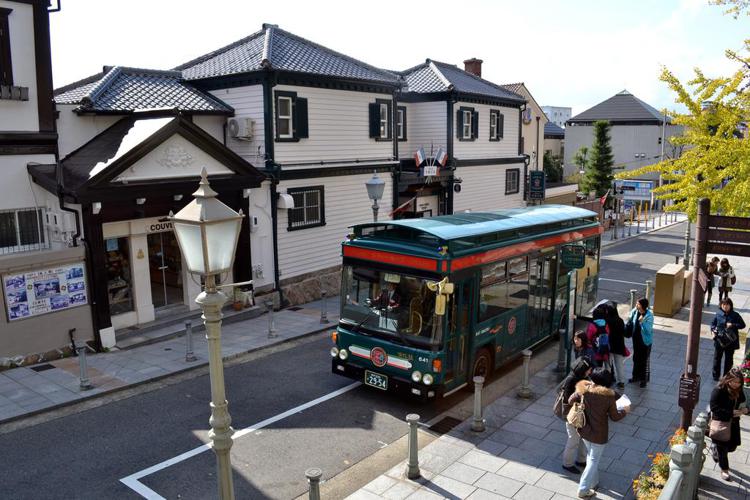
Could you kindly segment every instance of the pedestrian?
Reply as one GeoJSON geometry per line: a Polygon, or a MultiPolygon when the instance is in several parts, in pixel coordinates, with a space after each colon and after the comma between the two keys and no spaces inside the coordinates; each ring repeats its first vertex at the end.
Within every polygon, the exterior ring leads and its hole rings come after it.
{"type": "Polygon", "coordinates": [[[716,382],[732,368],[734,352],[740,347],[739,342],[739,330],[746,328],[744,320],[733,308],[733,302],[730,298],[725,298],[720,301],[720,309],[713,318],[711,325],[711,332],[713,336],[715,352],[713,366],[713,378],[716,382]],[[721,366],[722,360],[724,356],[724,363],[723,372],[721,366]]]}
{"type": "Polygon", "coordinates": [[[721,259],[717,273],[719,281],[719,298],[720,302],[724,298],[728,298],[728,294],[732,291],[732,287],[736,282],[736,277],[732,268],[729,263],[728,259],[726,257],[721,259]]]}
{"type": "Polygon", "coordinates": [[[563,380],[558,398],[555,404],[554,409],[555,415],[564,421],[567,434],[567,439],[563,453],[562,460],[563,462],[562,467],[569,472],[579,475],[581,471],[575,466],[586,466],[586,449],[575,427],[567,422],[566,418],[570,410],[571,406],[569,400],[576,389],[576,384],[590,375],[593,366],[591,359],[585,356],[580,356],[572,364],[570,374],[563,380]]]}
{"type": "Polygon", "coordinates": [[[716,275],[718,271],[719,263],[720,259],[715,256],[707,263],[706,270],[707,279],[706,302],[706,306],[710,305],[712,294],[715,284],[716,275]]]}
{"type": "Polygon", "coordinates": [[[611,358],[616,382],[619,389],[623,389],[625,384],[626,377],[624,369],[624,361],[630,354],[625,342],[625,323],[619,315],[615,306],[608,304],[606,305],[607,315],[606,321],[609,328],[609,341],[611,358]]]}
{"type": "Polygon", "coordinates": [[[649,301],[645,298],[639,298],[635,308],[629,313],[628,322],[625,328],[632,331],[633,347],[633,364],[631,383],[640,382],[640,387],[645,388],[650,378],[650,355],[653,339],[653,325],[654,319],[653,314],[649,309],[649,301]]]}
{"type": "Polygon", "coordinates": [[[606,321],[607,315],[606,306],[603,304],[599,304],[594,309],[592,313],[592,323],[589,324],[586,331],[588,343],[594,351],[594,356],[593,360],[595,366],[610,366],[609,330],[606,321]]]}
{"type": "Polygon", "coordinates": [[[593,348],[589,344],[588,337],[585,331],[579,330],[575,332],[573,339],[573,343],[574,357],[577,359],[581,357],[586,357],[593,363],[594,356],[594,352],[593,348]]]}
{"type": "Polygon", "coordinates": [[[729,435],[727,440],[719,440],[718,436],[712,437],[711,451],[712,457],[721,469],[721,477],[726,481],[731,481],[728,458],[728,454],[735,451],[741,443],[739,416],[748,414],[745,395],[742,389],[742,374],[739,368],[735,367],[723,376],[712,392],[710,397],[711,429],[714,421],[729,424],[729,435]]]}
{"type": "Polygon", "coordinates": [[[626,406],[618,411],[616,401],[620,396],[611,389],[613,378],[612,373],[601,366],[593,370],[590,376],[590,381],[582,380],[577,383],[575,391],[569,400],[570,405],[576,402],[584,402],[585,425],[577,430],[587,448],[587,456],[586,465],[579,482],[578,491],[578,498],[589,498],[596,495],[595,489],[598,484],[598,471],[599,463],[608,441],[609,431],[608,420],[617,421],[623,419],[630,410],[630,406],[626,406]]]}

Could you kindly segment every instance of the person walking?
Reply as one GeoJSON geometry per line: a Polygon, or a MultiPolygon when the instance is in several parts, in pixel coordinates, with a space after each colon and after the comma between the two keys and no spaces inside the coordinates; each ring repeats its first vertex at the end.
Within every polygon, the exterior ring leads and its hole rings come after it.
{"type": "Polygon", "coordinates": [[[579,330],[575,332],[573,339],[573,348],[575,360],[583,356],[588,358],[589,361],[593,363],[594,356],[594,352],[593,348],[589,344],[588,337],[585,331],[579,330]]]}
{"type": "Polygon", "coordinates": [[[595,366],[610,366],[609,330],[606,319],[607,313],[605,304],[599,304],[593,309],[592,316],[593,321],[588,326],[586,332],[588,343],[594,351],[594,357],[593,359],[595,366]]]}
{"type": "Polygon", "coordinates": [[[637,302],[635,308],[631,311],[625,328],[632,330],[633,348],[633,363],[632,378],[628,381],[632,383],[639,382],[641,388],[645,388],[650,378],[650,355],[653,338],[653,325],[654,319],[653,314],[649,309],[649,301],[645,298],[640,298],[637,302]]]}
{"type": "Polygon", "coordinates": [[[730,298],[725,298],[720,301],[720,309],[713,318],[711,325],[711,332],[713,336],[714,343],[713,380],[717,381],[731,369],[733,362],[734,351],[740,348],[739,341],[739,330],[746,328],[744,320],[733,308],[733,302],[730,298]],[[722,356],[724,359],[724,366],[722,372],[722,356]]]}
{"type": "Polygon", "coordinates": [[[711,420],[729,424],[729,435],[727,440],[721,440],[712,437],[711,452],[713,460],[718,463],[721,470],[721,476],[726,482],[731,480],[728,458],[728,454],[735,451],[741,443],[739,416],[748,414],[745,395],[742,389],[742,374],[739,368],[734,367],[723,376],[711,393],[710,402],[711,420]]]}
{"type": "Polygon", "coordinates": [[[732,291],[732,287],[736,282],[736,277],[732,267],[731,267],[727,258],[722,258],[717,271],[719,282],[719,302],[724,298],[728,298],[728,294],[732,291]]]}
{"type": "Polygon", "coordinates": [[[710,305],[712,294],[715,284],[715,277],[718,271],[719,263],[720,259],[715,256],[706,264],[707,285],[706,296],[706,306],[710,305]]]}
{"type": "Polygon", "coordinates": [[[580,474],[580,470],[576,466],[586,466],[586,449],[575,427],[567,422],[566,418],[570,410],[571,406],[569,400],[576,389],[576,384],[590,375],[593,366],[591,359],[585,356],[581,356],[574,361],[569,374],[563,381],[561,385],[560,393],[554,407],[554,412],[556,416],[564,421],[567,434],[567,439],[563,453],[562,460],[562,466],[565,470],[574,474],[580,474]]]}
{"type": "Polygon", "coordinates": [[[587,448],[587,456],[586,465],[579,482],[578,491],[578,498],[589,498],[596,495],[595,489],[598,484],[598,467],[607,443],[609,434],[609,420],[618,421],[624,418],[630,410],[630,405],[618,410],[616,402],[619,397],[610,387],[613,381],[613,377],[611,372],[602,367],[598,367],[593,370],[590,376],[590,381],[582,380],[577,383],[575,391],[568,401],[571,405],[575,402],[584,402],[585,425],[577,430],[587,448]]]}
{"type": "Polygon", "coordinates": [[[606,304],[607,317],[606,320],[609,331],[609,337],[610,351],[612,363],[617,386],[620,390],[624,388],[626,377],[624,369],[624,361],[630,354],[625,344],[625,323],[619,315],[615,306],[611,304],[606,304]]]}

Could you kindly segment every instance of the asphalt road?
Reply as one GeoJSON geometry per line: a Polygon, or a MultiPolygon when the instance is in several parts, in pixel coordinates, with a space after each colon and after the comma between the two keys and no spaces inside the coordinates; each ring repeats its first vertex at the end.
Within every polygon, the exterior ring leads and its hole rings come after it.
{"type": "MultiPolygon", "coordinates": [[[[209,379],[204,375],[169,386],[0,436],[0,491],[3,498],[68,499],[125,499],[142,497],[119,480],[207,443],[209,379]]],[[[426,422],[468,395],[462,392],[438,403],[423,405],[363,387],[358,387],[236,439],[232,452],[236,498],[292,498],[306,492],[305,469],[319,466],[328,479],[406,434],[405,415],[416,411],[426,422]]],[[[262,355],[250,361],[225,368],[227,393],[234,428],[239,431],[350,385],[352,381],[330,373],[329,339],[322,335],[289,344],[284,350],[262,355]]],[[[683,253],[684,223],[673,227],[603,248],[599,298],[628,301],[628,290],[635,287],[641,295],[646,279],[653,279],[656,270],[683,253]]],[[[216,498],[214,454],[209,450],[144,476],[140,482],[167,499],[197,499],[216,498]]]]}

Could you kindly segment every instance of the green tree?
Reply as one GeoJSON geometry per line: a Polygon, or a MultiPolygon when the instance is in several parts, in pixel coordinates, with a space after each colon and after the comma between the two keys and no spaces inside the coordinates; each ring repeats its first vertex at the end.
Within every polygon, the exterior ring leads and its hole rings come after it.
{"type": "Polygon", "coordinates": [[[558,155],[552,155],[550,151],[546,151],[543,158],[543,168],[548,182],[560,182],[563,178],[563,170],[561,157],[558,155]]]}
{"type": "Polygon", "coordinates": [[[574,165],[578,166],[578,172],[584,172],[588,164],[588,156],[589,148],[586,146],[582,146],[574,155],[572,160],[574,165]]]}
{"type": "Polygon", "coordinates": [[[610,142],[610,137],[609,133],[611,126],[608,121],[599,120],[594,123],[594,142],[591,149],[587,167],[585,170],[582,186],[583,191],[587,193],[593,191],[599,196],[603,196],[611,187],[613,179],[613,171],[614,159],[610,142]]]}

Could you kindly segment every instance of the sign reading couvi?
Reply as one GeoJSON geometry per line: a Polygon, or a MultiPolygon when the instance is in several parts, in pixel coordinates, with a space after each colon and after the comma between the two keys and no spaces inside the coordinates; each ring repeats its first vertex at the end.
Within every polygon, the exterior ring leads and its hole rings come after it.
{"type": "Polygon", "coordinates": [[[173,224],[169,220],[164,222],[157,222],[149,224],[146,227],[147,233],[153,233],[164,232],[173,230],[173,224]]]}

